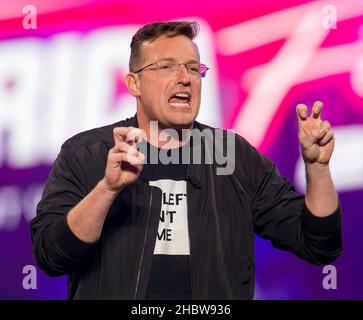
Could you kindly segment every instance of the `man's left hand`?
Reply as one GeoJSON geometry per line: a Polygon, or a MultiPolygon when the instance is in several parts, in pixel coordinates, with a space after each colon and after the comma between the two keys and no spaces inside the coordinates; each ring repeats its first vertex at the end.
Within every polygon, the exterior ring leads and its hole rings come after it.
{"type": "Polygon", "coordinates": [[[299,127],[299,131],[298,135],[301,148],[302,156],[306,164],[312,164],[317,163],[323,165],[328,165],[334,149],[334,134],[328,121],[323,121],[321,118],[321,112],[323,108],[323,103],[319,101],[316,101],[313,106],[310,116],[308,116],[308,109],[306,105],[300,103],[296,108],[299,127]]]}

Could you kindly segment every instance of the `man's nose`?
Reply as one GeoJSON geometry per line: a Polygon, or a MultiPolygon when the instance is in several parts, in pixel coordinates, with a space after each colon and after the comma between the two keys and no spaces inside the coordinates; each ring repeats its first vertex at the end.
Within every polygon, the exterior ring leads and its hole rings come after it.
{"type": "Polygon", "coordinates": [[[189,85],[190,83],[190,76],[188,72],[187,68],[185,64],[181,64],[178,66],[177,73],[177,83],[180,83],[184,85],[189,85]]]}

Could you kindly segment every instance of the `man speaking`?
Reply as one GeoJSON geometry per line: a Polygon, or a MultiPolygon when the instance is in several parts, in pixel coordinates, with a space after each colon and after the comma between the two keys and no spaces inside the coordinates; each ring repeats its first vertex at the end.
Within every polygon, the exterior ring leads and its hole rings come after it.
{"type": "Polygon", "coordinates": [[[334,134],[328,122],[321,119],[323,104],[317,101],[311,111],[304,105],[297,105],[298,137],[306,169],[307,188],[304,196],[296,193],[292,184],[280,175],[274,163],[261,154],[239,135],[234,135],[231,143],[230,134],[195,121],[200,108],[202,79],[209,68],[201,63],[198,48],[193,41],[200,27],[194,22],[168,22],[145,25],[132,38],[129,72],[125,79],[128,90],[137,100],[136,116],[107,126],[80,133],[64,143],[50,173],[42,198],[37,207],[37,215],[30,223],[34,254],[37,262],[44,272],[53,276],[68,275],[68,299],[252,299],[254,291],[254,233],[271,240],[274,246],[289,251],[313,264],[321,265],[333,262],[341,252],[341,210],[329,169],[329,163],[334,147],[334,134]],[[233,163],[233,170],[221,174],[217,159],[227,155],[228,162],[233,163]],[[188,156],[201,154],[201,162],[192,157],[185,161],[188,156]],[[209,133],[198,139],[197,134],[205,131],[209,133]]]}

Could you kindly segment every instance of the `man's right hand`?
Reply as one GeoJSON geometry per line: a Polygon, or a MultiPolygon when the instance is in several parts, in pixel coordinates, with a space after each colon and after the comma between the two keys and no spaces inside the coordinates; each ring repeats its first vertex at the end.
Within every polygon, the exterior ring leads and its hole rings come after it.
{"type": "Polygon", "coordinates": [[[67,222],[70,229],[78,238],[87,243],[95,243],[100,237],[105,219],[109,209],[118,193],[126,186],[136,181],[143,167],[144,157],[134,146],[136,142],[141,142],[143,130],[131,127],[119,127],[114,129],[113,133],[114,137],[115,146],[109,150],[104,178],[100,181],[91,192],[78,203],[75,207],[70,210],[67,216],[67,222]]]}
{"type": "Polygon", "coordinates": [[[126,186],[137,180],[143,168],[144,159],[145,159],[144,155],[136,149],[134,145],[138,142],[141,142],[142,132],[141,130],[133,127],[116,127],[113,131],[115,146],[111,149],[109,151],[105,173],[105,176],[102,182],[105,188],[112,192],[117,193],[122,190],[126,186]]]}

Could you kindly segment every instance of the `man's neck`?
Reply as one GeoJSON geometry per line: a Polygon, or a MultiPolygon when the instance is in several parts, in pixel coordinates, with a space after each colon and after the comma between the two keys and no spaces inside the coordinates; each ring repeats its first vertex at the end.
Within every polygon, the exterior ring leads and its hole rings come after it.
{"type": "Polygon", "coordinates": [[[170,128],[164,127],[160,122],[156,120],[150,121],[144,119],[137,114],[137,117],[139,128],[144,131],[147,141],[152,145],[159,148],[176,148],[185,145],[189,140],[191,133],[192,125],[188,128],[170,128]]]}

